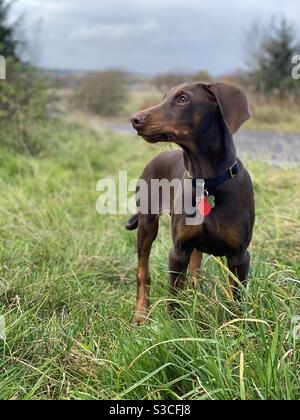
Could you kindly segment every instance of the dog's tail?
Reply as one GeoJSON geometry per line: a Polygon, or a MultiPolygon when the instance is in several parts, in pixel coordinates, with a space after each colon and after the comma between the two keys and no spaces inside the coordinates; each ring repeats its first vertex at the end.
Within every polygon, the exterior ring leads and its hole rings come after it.
{"type": "Polygon", "coordinates": [[[134,215],[127,221],[127,222],[125,226],[126,228],[126,229],[131,231],[137,229],[138,225],[139,218],[139,214],[138,213],[134,215]]]}

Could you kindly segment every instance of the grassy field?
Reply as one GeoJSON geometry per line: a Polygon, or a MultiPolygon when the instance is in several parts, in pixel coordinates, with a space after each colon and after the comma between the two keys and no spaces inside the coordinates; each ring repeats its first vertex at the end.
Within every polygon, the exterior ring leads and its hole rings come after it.
{"type": "Polygon", "coordinates": [[[261,130],[281,132],[300,133],[300,123],[299,104],[285,101],[280,102],[272,101],[265,101],[256,103],[252,103],[251,107],[252,117],[245,125],[245,128],[251,130],[261,130]]]}
{"type": "Polygon", "coordinates": [[[53,121],[37,128],[36,136],[41,143],[41,153],[39,157],[21,155],[2,146],[0,156],[0,181],[1,185],[0,210],[0,314],[5,318],[7,338],[0,341],[0,399],[278,399],[300,399],[299,377],[300,343],[292,333],[293,318],[300,313],[300,261],[300,169],[279,170],[267,165],[248,162],[254,181],[257,209],[257,219],[254,239],[251,248],[253,260],[249,285],[242,293],[242,304],[231,301],[226,272],[219,259],[207,256],[196,288],[190,284],[180,296],[180,311],[175,315],[166,315],[166,302],[170,297],[167,290],[167,255],[170,244],[168,219],[163,219],[159,236],[154,246],[151,265],[153,281],[150,322],[140,327],[131,324],[135,298],[135,233],[128,233],[122,228],[127,216],[99,216],[95,208],[97,198],[96,183],[102,177],[117,177],[117,170],[128,170],[130,176],[138,176],[144,164],[160,150],[133,137],[117,136],[109,132],[95,133],[84,128],[53,121]]]}
{"type": "MultiPolygon", "coordinates": [[[[252,118],[243,125],[243,129],[255,131],[264,131],[290,133],[300,133],[300,121],[299,104],[285,100],[280,101],[273,99],[260,98],[260,99],[250,97],[250,106],[252,118]]],[[[120,113],[117,117],[104,117],[102,121],[121,122],[128,121],[131,115],[138,111],[160,103],[165,93],[154,88],[148,88],[145,90],[138,90],[134,89],[129,91],[128,99],[120,113]]],[[[59,102],[59,111],[65,112],[69,118],[75,111],[69,107],[68,100],[68,95],[62,96],[59,102]]],[[[75,119],[78,117],[75,114],[75,119]]]]}

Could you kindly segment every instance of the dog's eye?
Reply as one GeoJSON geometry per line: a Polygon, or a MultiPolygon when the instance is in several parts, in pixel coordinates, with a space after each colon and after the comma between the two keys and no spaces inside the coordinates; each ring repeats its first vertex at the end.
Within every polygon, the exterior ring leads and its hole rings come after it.
{"type": "Polygon", "coordinates": [[[184,95],[181,95],[177,100],[177,104],[184,105],[188,103],[189,102],[188,98],[184,95]]]}

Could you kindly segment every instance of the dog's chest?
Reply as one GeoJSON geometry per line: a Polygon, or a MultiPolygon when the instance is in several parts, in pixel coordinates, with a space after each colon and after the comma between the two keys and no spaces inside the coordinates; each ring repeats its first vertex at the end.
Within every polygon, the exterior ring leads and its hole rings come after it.
{"type": "Polygon", "coordinates": [[[188,226],[180,222],[175,228],[174,237],[175,241],[178,245],[183,247],[187,244],[191,244],[200,251],[211,254],[220,256],[228,254],[233,250],[239,248],[241,241],[241,234],[237,228],[233,223],[218,223],[213,220],[204,220],[203,224],[192,226],[188,226]]]}

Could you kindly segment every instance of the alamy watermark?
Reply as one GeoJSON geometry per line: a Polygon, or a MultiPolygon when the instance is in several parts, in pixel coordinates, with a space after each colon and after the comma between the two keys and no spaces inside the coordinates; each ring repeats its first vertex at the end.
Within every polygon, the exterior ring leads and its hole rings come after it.
{"type": "Polygon", "coordinates": [[[4,316],[0,316],[0,340],[4,340],[5,342],[6,338],[6,325],[4,316]]]}
{"type": "Polygon", "coordinates": [[[295,340],[300,340],[300,316],[294,316],[292,320],[292,335],[295,340]]]}
{"type": "Polygon", "coordinates": [[[6,61],[5,57],[0,55],[0,79],[5,80],[6,78],[6,61]]]}
{"type": "Polygon", "coordinates": [[[292,59],[292,63],[294,66],[292,70],[292,78],[295,80],[299,80],[300,78],[300,55],[294,55],[292,59]]]}
{"type": "Polygon", "coordinates": [[[185,221],[186,225],[198,225],[202,223],[204,218],[199,203],[205,194],[204,187],[204,179],[193,180],[188,178],[168,180],[169,179],[152,179],[148,182],[142,179],[138,179],[128,180],[128,175],[126,171],[119,171],[118,182],[110,178],[100,180],[97,185],[96,190],[101,193],[97,201],[96,208],[100,215],[109,214],[113,215],[118,214],[136,214],[134,213],[156,215],[164,213],[168,214],[185,215],[185,221]]]}

